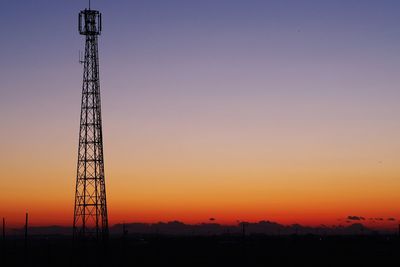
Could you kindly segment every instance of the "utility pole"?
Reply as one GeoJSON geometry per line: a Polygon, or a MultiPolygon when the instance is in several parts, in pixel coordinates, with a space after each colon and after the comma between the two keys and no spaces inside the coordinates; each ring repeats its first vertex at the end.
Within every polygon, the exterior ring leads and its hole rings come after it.
{"type": "Polygon", "coordinates": [[[3,217],[2,220],[2,243],[0,255],[2,255],[3,259],[0,261],[6,264],[8,263],[8,255],[7,251],[6,242],[5,225],[6,225],[5,221],[5,217],[3,217]]]}
{"type": "Polygon", "coordinates": [[[123,234],[124,239],[125,238],[127,234],[126,225],[124,221],[122,226],[123,234]]]}
{"type": "Polygon", "coordinates": [[[28,212],[26,212],[25,221],[25,225],[24,238],[25,248],[27,248],[28,234],[28,212]]]}
{"type": "Polygon", "coordinates": [[[242,222],[242,235],[244,239],[246,236],[246,229],[247,223],[246,222],[242,222]]]}
{"type": "Polygon", "coordinates": [[[400,223],[398,226],[398,235],[400,238],[400,223]]]}
{"type": "Polygon", "coordinates": [[[28,212],[26,212],[25,220],[24,242],[24,256],[25,264],[26,266],[29,262],[28,244],[28,212]]]}

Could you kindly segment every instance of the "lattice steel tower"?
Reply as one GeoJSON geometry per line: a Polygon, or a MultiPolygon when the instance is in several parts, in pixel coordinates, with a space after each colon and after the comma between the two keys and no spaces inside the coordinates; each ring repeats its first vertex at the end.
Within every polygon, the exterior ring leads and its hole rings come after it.
{"type": "Polygon", "coordinates": [[[98,37],[101,33],[102,27],[101,12],[89,8],[79,12],[79,33],[86,37],[85,51],[83,59],[81,62],[84,66],[81,108],[79,141],[76,185],[73,230],[74,239],[85,239],[104,240],[108,238],[108,224],[104,168],[102,127],[100,94],[99,71],[98,48],[98,37]]]}

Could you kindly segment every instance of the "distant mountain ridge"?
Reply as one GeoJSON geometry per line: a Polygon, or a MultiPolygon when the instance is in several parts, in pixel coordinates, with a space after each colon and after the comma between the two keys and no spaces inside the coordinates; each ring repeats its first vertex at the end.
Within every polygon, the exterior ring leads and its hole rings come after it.
{"type": "MultiPolygon", "coordinates": [[[[261,221],[253,223],[243,222],[236,225],[224,225],[216,223],[186,224],[179,221],[172,221],[168,222],[148,223],[126,223],[124,227],[123,224],[116,224],[110,227],[110,234],[115,235],[122,234],[124,228],[130,234],[153,234],[176,235],[214,235],[231,234],[236,235],[245,233],[246,234],[285,235],[291,235],[295,234],[304,235],[310,234],[319,235],[367,235],[383,233],[385,232],[371,229],[360,223],[355,223],[346,226],[340,225],[330,227],[322,225],[317,227],[303,226],[299,224],[285,225],[269,221],[261,221]]],[[[72,231],[71,227],[52,225],[54,226],[39,226],[29,227],[29,235],[71,235],[72,231]]],[[[8,234],[18,235],[23,233],[24,229],[8,229],[8,234]]]]}

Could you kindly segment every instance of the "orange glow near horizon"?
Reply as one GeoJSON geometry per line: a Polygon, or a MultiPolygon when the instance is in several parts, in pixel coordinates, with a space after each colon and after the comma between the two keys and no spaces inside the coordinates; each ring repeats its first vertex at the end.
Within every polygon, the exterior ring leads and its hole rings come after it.
{"type": "MultiPolygon", "coordinates": [[[[175,146],[159,143],[145,149],[146,144],[141,140],[129,145],[136,148],[137,153],[129,155],[125,146],[120,146],[119,139],[109,138],[106,147],[106,174],[107,194],[110,225],[124,222],[153,222],[178,220],[187,223],[209,222],[209,218],[216,218],[216,224],[235,224],[239,221],[252,221],[269,220],[284,224],[325,225],[346,225],[346,217],[351,215],[385,219],[382,223],[362,221],[366,225],[379,228],[395,228],[400,217],[398,191],[400,184],[398,177],[400,162],[396,157],[397,147],[374,145],[375,152],[380,155],[368,154],[363,142],[346,154],[347,147],[330,147],[319,142],[309,143],[307,156],[300,156],[300,151],[307,150],[294,147],[294,143],[278,148],[279,144],[270,143],[262,148],[248,140],[236,146],[238,153],[230,147],[230,142],[217,146],[211,142],[207,144],[185,141],[185,145],[175,141],[175,146]],[[397,221],[391,222],[385,220],[394,217],[397,221]]],[[[75,179],[73,170],[75,155],[67,145],[56,149],[50,146],[43,150],[61,154],[60,158],[43,153],[22,168],[17,164],[20,154],[11,153],[1,161],[8,166],[4,174],[8,179],[3,181],[0,196],[0,216],[5,216],[10,225],[23,225],[25,210],[29,211],[31,225],[71,225],[72,219],[75,179]]],[[[31,148],[38,149],[39,145],[31,148]]]]}
{"type": "MultiPolygon", "coordinates": [[[[111,167],[107,179],[107,191],[110,225],[123,222],[136,222],[153,223],[177,220],[192,224],[210,222],[209,218],[217,218],[214,222],[222,224],[235,224],[239,221],[256,222],[262,220],[268,220],[284,224],[299,224],[312,226],[325,225],[348,225],[345,218],[350,215],[363,216],[367,220],[359,222],[371,227],[396,229],[398,216],[397,183],[395,175],[386,171],[384,180],[379,184],[371,183],[378,172],[383,171],[370,166],[363,171],[349,175],[352,171],[347,171],[347,175],[339,180],[339,171],[326,175],[323,170],[310,170],[304,167],[297,167],[297,179],[293,179],[294,175],[293,170],[256,172],[233,166],[229,172],[216,168],[212,171],[197,170],[195,175],[191,174],[187,168],[179,170],[162,168],[153,171],[142,165],[137,167],[142,173],[125,174],[111,167]],[[384,217],[384,222],[369,222],[368,218],[384,217]],[[358,175],[365,177],[365,184],[359,185],[358,175]],[[251,176],[252,183],[246,183],[245,174],[251,176]],[[161,171],[165,175],[163,180],[157,179],[158,175],[162,176],[161,171]],[[386,221],[395,216],[396,222],[386,221]]],[[[66,177],[58,182],[47,178],[33,177],[44,186],[29,186],[21,182],[7,185],[8,190],[4,190],[0,197],[0,203],[14,203],[9,207],[1,206],[0,215],[7,217],[7,223],[12,226],[23,226],[25,209],[29,211],[31,225],[71,225],[72,218],[74,178],[67,179],[62,168],[58,171],[45,170],[48,174],[52,173],[56,177],[66,177]],[[17,187],[24,190],[16,191],[17,187]],[[24,194],[29,190],[30,194],[24,194]]],[[[16,170],[15,176],[23,174],[25,170],[16,170]]]]}

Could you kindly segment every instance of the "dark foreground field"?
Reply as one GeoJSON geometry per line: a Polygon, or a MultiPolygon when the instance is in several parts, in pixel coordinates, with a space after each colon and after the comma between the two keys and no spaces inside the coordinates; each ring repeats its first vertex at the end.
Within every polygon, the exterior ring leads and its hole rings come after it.
{"type": "Polygon", "coordinates": [[[398,236],[283,236],[279,237],[263,236],[219,236],[181,236],[147,235],[135,236],[131,235],[124,238],[115,236],[110,238],[107,248],[97,247],[92,244],[79,248],[73,248],[71,239],[67,237],[53,236],[47,237],[31,236],[26,247],[23,239],[14,238],[2,243],[2,248],[0,256],[0,266],[144,266],[289,266],[400,266],[400,242],[398,236]],[[82,255],[84,248],[87,253],[82,255]]]}

